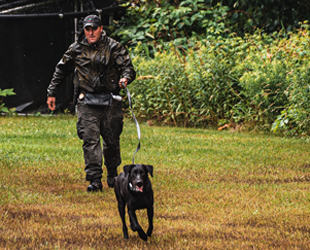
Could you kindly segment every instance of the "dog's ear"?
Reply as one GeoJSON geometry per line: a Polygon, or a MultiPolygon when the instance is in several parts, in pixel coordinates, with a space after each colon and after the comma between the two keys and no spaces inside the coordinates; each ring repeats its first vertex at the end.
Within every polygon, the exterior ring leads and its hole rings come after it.
{"type": "Polygon", "coordinates": [[[153,176],[153,166],[151,165],[144,165],[147,171],[151,176],[152,178],[153,176]]]}
{"type": "Polygon", "coordinates": [[[130,170],[134,165],[127,165],[123,166],[123,169],[126,177],[129,173],[130,171],[130,170]]]}

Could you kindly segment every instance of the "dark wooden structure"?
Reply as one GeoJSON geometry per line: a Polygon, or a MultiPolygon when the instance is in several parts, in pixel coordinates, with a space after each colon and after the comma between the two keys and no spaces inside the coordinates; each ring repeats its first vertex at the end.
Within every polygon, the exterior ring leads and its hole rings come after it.
{"type": "MultiPolygon", "coordinates": [[[[109,33],[108,28],[114,18],[116,18],[124,13],[124,8],[118,6],[116,1],[106,0],[105,1],[99,0],[38,0],[0,0],[0,30],[1,34],[0,45],[0,57],[1,61],[0,74],[0,89],[4,89],[13,88],[16,95],[7,97],[3,100],[6,106],[10,108],[15,107],[17,112],[26,113],[31,113],[36,112],[47,113],[46,98],[46,89],[50,81],[56,65],[67,48],[76,39],[77,35],[82,28],[80,23],[87,14],[98,14],[101,18],[107,32],[109,33]]],[[[67,109],[73,111],[72,103],[73,99],[73,86],[69,76],[66,82],[59,93],[57,106],[59,111],[63,111],[67,109]]]]}

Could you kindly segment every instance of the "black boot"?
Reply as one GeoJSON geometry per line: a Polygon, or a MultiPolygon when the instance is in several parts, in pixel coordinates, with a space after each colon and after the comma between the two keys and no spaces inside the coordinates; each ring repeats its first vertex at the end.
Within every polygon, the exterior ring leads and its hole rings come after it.
{"type": "Polygon", "coordinates": [[[117,177],[118,173],[117,175],[117,170],[116,168],[114,169],[108,169],[107,172],[108,170],[107,179],[107,183],[110,188],[114,188],[114,185],[115,181],[114,177],[117,177]]]}
{"type": "Polygon", "coordinates": [[[90,185],[87,188],[87,192],[95,192],[102,191],[103,186],[101,181],[100,179],[96,179],[96,180],[91,181],[90,185]]]}

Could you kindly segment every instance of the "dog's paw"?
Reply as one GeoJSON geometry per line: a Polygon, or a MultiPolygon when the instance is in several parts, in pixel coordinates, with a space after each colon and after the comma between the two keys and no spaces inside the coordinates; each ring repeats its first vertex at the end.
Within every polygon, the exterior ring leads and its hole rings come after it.
{"type": "Polygon", "coordinates": [[[134,226],[130,225],[131,230],[134,232],[138,231],[137,230],[134,226]]]}
{"type": "Polygon", "coordinates": [[[126,225],[125,227],[124,225],[123,230],[124,239],[128,239],[129,238],[128,235],[128,231],[126,225]]]}
{"type": "Polygon", "coordinates": [[[147,236],[143,230],[141,231],[139,230],[138,232],[139,236],[142,240],[147,241],[147,236]]]}
{"type": "Polygon", "coordinates": [[[150,227],[147,231],[146,235],[149,237],[151,236],[153,229],[150,229],[150,227]]]}

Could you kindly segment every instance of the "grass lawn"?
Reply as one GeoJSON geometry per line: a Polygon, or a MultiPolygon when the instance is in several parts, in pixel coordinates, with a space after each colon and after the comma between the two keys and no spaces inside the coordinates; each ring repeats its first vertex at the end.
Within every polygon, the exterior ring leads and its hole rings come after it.
{"type": "MultiPolygon", "coordinates": [[[[310,139],[287,139],[265,134],[149,126],[141,123],[141,150],[136,154],[135,162],[154,165],[154,176],[152,180],[155,198],[154,232],[147,242],[142,241],[137,234],[129,230],[129,240],[123,240],[121,219],[118,214],[116,200],[113,190],[108,188],[105,179],[103,193],[90,194],[85,191],[88,184],[85,179],[82,145],[76,134],[76,116],[58,116],[56,117],[0,117],[0,249],[251,249],[310,249],[310,139]]],[[[135,124],[128,118],[121,137],[122,165],[130,164],[138,142],[135,124]]],[[[146,211],[138,211],[138,218],[144,230],[148,227],[146,211]]]]}

